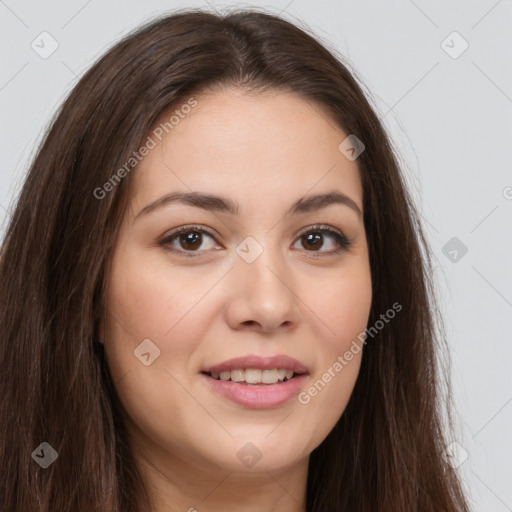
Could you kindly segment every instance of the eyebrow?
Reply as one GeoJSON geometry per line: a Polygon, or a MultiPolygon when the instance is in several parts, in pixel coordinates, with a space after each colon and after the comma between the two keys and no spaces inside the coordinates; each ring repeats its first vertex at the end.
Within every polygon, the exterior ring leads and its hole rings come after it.
{"type": "MultiPolygon", "coordinates": [[[[179,203],[200,208],[208,211],[212,211],[229,214],[237,216],[240,214],[240,208],[237,202],[225,197],[218,196],[196,192],[174,192],[166,195],[152,202],[146,206],[136,215],[136,219],[172,203],[179,203]]],[[[325,208],[334,204],[339,204],[344,205],[350,208],[360,216],[363,215],[358,205],[348,196],[338,191],[333,191],[328,193],[305,196],[297,200],[289,209],[285,216],[296,214],[304,213],[325,208]]]]}

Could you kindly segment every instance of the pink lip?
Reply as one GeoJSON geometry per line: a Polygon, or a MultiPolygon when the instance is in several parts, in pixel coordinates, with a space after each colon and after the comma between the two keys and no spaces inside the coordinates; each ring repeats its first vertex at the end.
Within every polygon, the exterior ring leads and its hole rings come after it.
{"type": "Polygon", "coordinates": [[[219,373],[222,371],[253,368],[258,369],[281,369],[292,370],[296,373],[301,374],[308,373],[308,368],[303,364],[293,358],[283,355],[263,357],[255,355],[248,355],[231,359],[219,364],[213,365],[202,370],[203,373],[219,373]]]}
{"type": "Polygon", "coordinates": [[[251,386],[230,381],[217,380],[207,375],[203,374],[201,376],[205,379],[207,384],[216,392],[234,402],[247,408],[256,409],[268,409],[280,406],[298,395],[307,378],[306,374],[296,376],[286,382],[274,384],[263,384],[251,386]]]}

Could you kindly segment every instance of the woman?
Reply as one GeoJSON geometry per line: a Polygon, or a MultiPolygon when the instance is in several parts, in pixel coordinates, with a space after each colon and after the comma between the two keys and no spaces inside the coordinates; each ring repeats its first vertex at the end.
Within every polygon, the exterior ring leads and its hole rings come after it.
{"type": "Polygon", "coordinates": [[[442,426],[440,386],[436,361],[442,338],[437,334],[427,245],[385,131],[354,78],[340,61],[306,32],[280,18],[260,12],[238,12],[223,16],[188,10],[154,21],[113,46],[80,80],[59,111],[30,169],[3,243],[0,263],[2,392],[1,511],[168,511],[187,510],[394,511],[469,511],[458,477],[443,455],[448,442],[442,426]]]}

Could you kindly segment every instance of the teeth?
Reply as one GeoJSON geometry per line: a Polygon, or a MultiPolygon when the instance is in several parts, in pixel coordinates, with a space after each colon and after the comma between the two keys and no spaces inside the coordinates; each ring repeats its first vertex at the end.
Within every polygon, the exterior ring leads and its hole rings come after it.
{"type": "Polygon", "coordinates": [[[245,381],[245,371],[243,370],[232,370],[230,373],[231,380],[235,382],[241,382],[245,381]]]}
{"type": "Polygon", "coordinates": [[[285,370],[285,378],[288,380],[292,378],[293,376],[293,372],[294,374],[293,370],[285,370]]]}
{"type": "Polygon", "coordinates": [[[262,375],[261,382],[265,384],[274,384],[278,382],[278,372],[277,368],[272,370],[264,370],[262,371],[262,375]]]}
{"type": "Polygon", "coordinates": [[[211,377],[217,380],[239,382],[244,382],[248,384],[275,384],[279,381],[285,381],[291,379],[294,373],[293,370],[277,369],[267,369],[263,370],[250,368],[251,369],[238,369],[229,371],[227,370],[219,372],[211,372],[211,377]]]}
{"type": "Polygon", "coordinates": [[[287,373],[287,370],[282,369],[278,369],[277,371],[278,375],[278,379],[283,381],[287,373]]]}
{"type": "Polygon", "coordinates": [[[262,374],[262,370],[258,369],[246,369],[245,372],[245,382],[249,384],[256,384],[261,383],[262,374]]]}

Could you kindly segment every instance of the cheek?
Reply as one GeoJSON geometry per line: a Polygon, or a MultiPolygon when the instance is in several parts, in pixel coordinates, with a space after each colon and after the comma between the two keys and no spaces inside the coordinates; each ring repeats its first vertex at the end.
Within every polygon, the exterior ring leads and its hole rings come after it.
{"type": "Polygon", "coordinates": [[[109,313],[105,343],[106,356],[117,394],[129,421],[151,438],[173,447],[173,439],[179,439],[180,433],[187,430],[175,413],[177,404],[184,403],[193,411],[195,405],[185,390],[187,365],[201,338],[197,331],[201,325],[193,314],[201,308],[193,308],[204,293],[204,285],[199,287],[194,279],[169,280],[172,269],[159,267],[136,256],[135,251],[131,254],[119,252],[113,261],[107,296],[109,313]],[[145,366],[142,354],[149,352],[149,364],[145,366]],[[139,350],[141,343],[145,343],[145,352],[139,350]]]}
{"type": "Polygon", "coordinates": [[[311,307],[322,321],[317,319],[318,335],[317,365],[308,386],[298,398],[299,403],[317,419],[311,423],[312,428],[311,435],[317,441],[332,429],[343,413],[349,400],[359,373],[363,349],[362,336],[366,329],[372,300],[372,290],[370,270],[365,261],[361,260],[353,267],[334,279],[315,294],[311,307]]]}
{"type": "Polygon", "coordinates": [[[161,336],[172,327],[174,318],[180,311],[176,288],[153,266],[132,256],[122,253],[114,259],[108,293],[108,301],[109,311],[117,322],[128,332],[131,337],[143,339],[161,336]]]}
{"type": "Polygon", "coordinates": [[[213,288],[219,277],[207,269],[192,268],[189,272],[173,272],[172,266],[152,264],[151,259],[144,252],[120,250],[114,257],[107,294],[108,308],[108,329],[105,335],[105,348],[110,371],[115,383],[119,385],[118,394],[123,396],[125,404],[136,415],[138,411],[153,407],[156,411],[161,402],[177,400],[176,393],[182,393],[181,383],[186,384],[191,366],[195,360],[193,356],[208,329],[208,300],[201,300],[209,289],[213,288]],[[145,367],[143,354],[148,353],[145,361],[151,363],[145,367]]]}
{"type": "Polygon", "coordinates": [[[157,339],[172,338],[174,343],[181,338],[173,335],[185,324],[190,324],[190,319],[197,316],[197,311],[201,309],[201,301],[207,291],[214,286],[219,277],[210,270],[197,267],[185,271],[174,271],[171,264],[163,266],[161,260],[153,262],[151,257],[141,251],[133,251],[129,253],[121,253],[114,259],[108,294],[110,312],[132,337],[142,340],[146,338],[157,339]]]}
{"type": "Polygon", "coordinates": [[[322,286],[318,286],[314,295],[310,296],[311,310],[316,313],[318,330],[321,336],[325,354],[331,358],[345,351],[359,334],[364,331],[367,325],[372,299],[372,287],[370,270],[367,261],[361,258],[335,276],[331,276],[322,286]]]}
{"type": "Polygon", "coordinates": [[[126,401],[136,405],[138,398],[159,396],[159,391],[165,387],[169,376],[163,369],[170,368],[172,372],[171,360],[177,365],[187,357],[186,351],[187,344],[181,341],[181,338],[172,336],[174,326],[185,313],[183,294],[178,294],[178,287],[166,280],[157,267],[136,257],[136,253],[119,250],[114,256],[107,294],[108,321],[105,336],[105,347],[109,368],[120,395],[124,395],[126,401]],[[167,339],[173,339],[172,348],[168,340],[165,344],[165,334],[170,332],[167,339]],[[173,358],[169,357],[172,351],[173,358]]]}
{"type": "Polygon", "coordinates": [[[336,333],[337,345],[339,349],[343,349],[347,342],[351,342],[359,334],[365,330],[368,320],[372,298],[371,282],[369,274],[360,274],[346,279],[340,286],[338,290],[333,291],[333,300],[329,302],[329,317],[333,324],[333,329],[336,333]]]}

